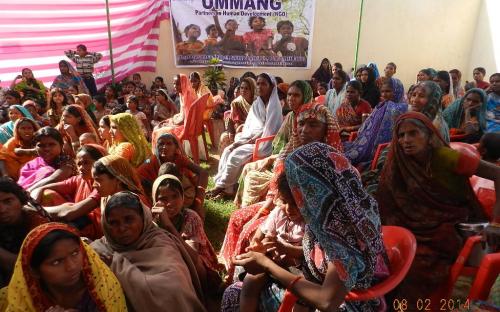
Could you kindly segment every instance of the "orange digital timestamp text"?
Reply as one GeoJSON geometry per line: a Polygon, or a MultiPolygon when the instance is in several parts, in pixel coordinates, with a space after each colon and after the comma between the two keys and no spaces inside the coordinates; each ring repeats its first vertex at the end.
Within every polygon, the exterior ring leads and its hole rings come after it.
{"type": "Polygon", "coordinates": [[[452,311],[458,309],[463,309],[468,310],[470,306],[470,301],[468,299],[464,301],[457,299],[439,299],[437,303],[428,298],[420,298],[415,301],[417,302],[411,303],[407,299],[401,298],[399,299],[394,299],[392,303],[393,309],[395,311],[401,312],[408,311],[434,311],[438,309],[437,311],[452,311]]]}

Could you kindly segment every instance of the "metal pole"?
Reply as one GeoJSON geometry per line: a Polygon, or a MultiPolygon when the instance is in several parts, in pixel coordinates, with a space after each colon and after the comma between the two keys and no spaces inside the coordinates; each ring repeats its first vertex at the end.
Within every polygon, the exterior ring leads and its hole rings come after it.
{"type": "Polygon", "coordinates": [[[108,0],[105,0],[106,8],[107,27],[108,35],[108,41],[110,56],[111,73],[112,81],[113,85],[115,82],[115,78],[114,65],[113,56],[112,43],[111,30],[110,17],[109,8],[109,4],[108,0]]]}
{"type": "Polygon", "coordinates": [[[359,46],[361,30],[362,20],[362,16],[364,4],[364,0],[361,0],[360,7],[358,25],[357,34],[357,38],[355,52],[354,66],[354,70],[358,69],[357,68],[358,58],[359,46]]]}

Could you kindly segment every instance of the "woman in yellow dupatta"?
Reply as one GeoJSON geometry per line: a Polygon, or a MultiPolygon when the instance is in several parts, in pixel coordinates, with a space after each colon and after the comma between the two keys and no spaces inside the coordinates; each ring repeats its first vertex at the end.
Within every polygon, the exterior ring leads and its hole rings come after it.
{"type": "Polygon", "coordinates": [[[24,241],[16,263],[11,281],[7,289],[3,289],[0,299],[0,310],[5,311],[42,312],[60,309],[70,310],[74,309],[88,311],[114,311],[118,312],[127,311],[125,300],[121,286],[112,272],[93,250],[86,243],[82,242],[75,229],[67,225],[59,223],[47,223],[36,228],[30,232],[24,241]]]}
{"type": "Polygon", "coordinates": [[[112,144],[108,151],[110,155],[120,156],[130,161],[133,166],[136,167],[140,166],[143,162],[151,156],[151,151],[147,141],[134,116],[128,113],[122,113],[114,115],[110,115],[110,133],[112,140],[112,144]]]}

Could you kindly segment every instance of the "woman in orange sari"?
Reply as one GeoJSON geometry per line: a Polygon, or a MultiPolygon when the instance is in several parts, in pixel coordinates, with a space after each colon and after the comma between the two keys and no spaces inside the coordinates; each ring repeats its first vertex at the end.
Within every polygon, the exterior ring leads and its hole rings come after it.
{"type": "Polygon", "coordinates": [[[34,121],[28,118],[22,118],[17,120],[14,127],[14,137],[8,140],[0,150],[0,176],[8,176],[17,181],[19,177],[19,172],[23,165],[33,159],[37,156],[34,141],[33,143],[34,134],[39,128],[38,124],[34,121]]]}
{"type": "Polygon", "coordinates": [[[197,99],[197,95],[195,91],[191,86],[189,80],[187,76],[183,74],[179,74],[174,77],[174,83],[175,91],[179,94],[180,102],[180,112],[169,119],[165,121],[160,123],[153,132],[152,137],[153,150],[155,147],[155,143],[162,134],[172,132],[175,126],[179,126],[184,124],[184,120],[193,102],[197,99]]]}

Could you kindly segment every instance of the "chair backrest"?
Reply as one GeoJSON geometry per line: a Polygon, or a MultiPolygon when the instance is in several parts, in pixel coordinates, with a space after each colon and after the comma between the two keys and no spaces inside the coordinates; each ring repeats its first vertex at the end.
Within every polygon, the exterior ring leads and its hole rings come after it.
{"type": "Polygon", "coordinates": [[[370,166],[370,170],[375,170],[378,160],[382,152],[390,143],[383,143],[378,145],[372,161],[370,166]]]}
{"type": "Polygon", "coordinates": [[[465,153],[471,156],[478,157],[480,157],[480,155],[476,147],[470,144],[462,142],[450,142],[450,147],[455,150],[465,153]]]}
{"type": "Polygon", "coordinates": [[[203,128],[203,114],[205,110],[208,98],[210,94],[206,93],[196,100],[192,104],[188,111],[187,115],[184,122],[184,129],[178,140],[182,140],[191,137],[196,137],[202,134],[203,128]]]}
{"type": "Polygon", "coordinates": [[[415,256],[416,250],[416,240],[414,235],[408,230],[404,228],[396,226],[383,226],[382,231],[384,244],[389,260],[390,275],[383,281],[365,290],[356,290],[351,292],[346,296],[346,300],[351,301],[364,301],[382,296],[386,294],[400,284],[408,272],[415,256]]]}
{"type": "Polygon", "coordinates": [[[484,214],[485,213],[489,220],[492,220],[493,214],[493,207],[495,203],[496,199],[496,193],[494,183],[492,180],[485,179],[474,175],[469,180],[472,187],[483,209],[484,214]]]}

